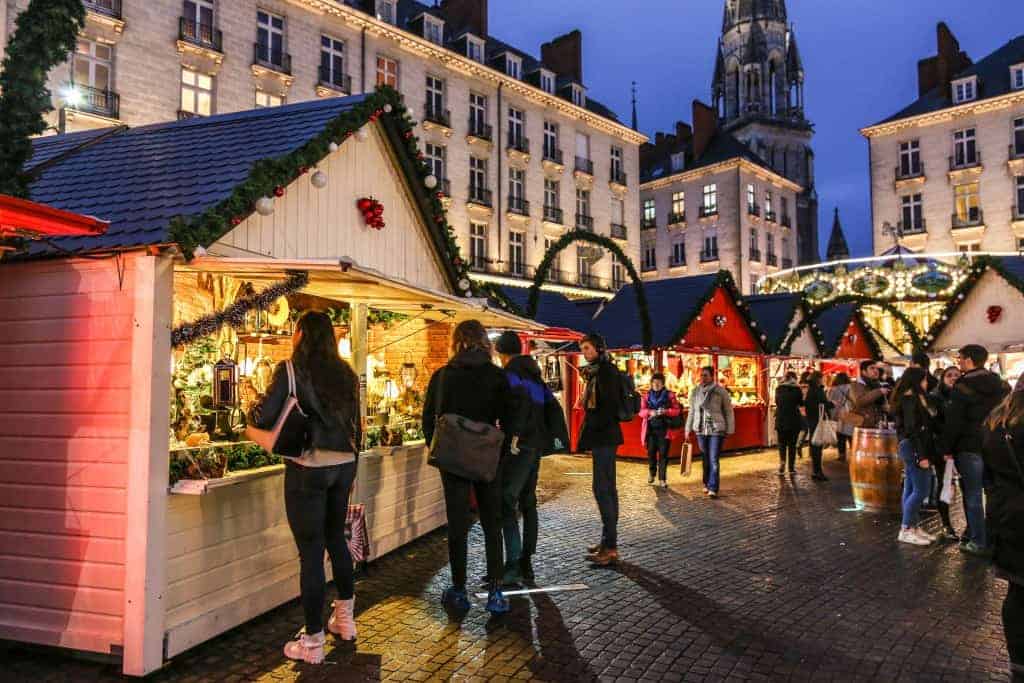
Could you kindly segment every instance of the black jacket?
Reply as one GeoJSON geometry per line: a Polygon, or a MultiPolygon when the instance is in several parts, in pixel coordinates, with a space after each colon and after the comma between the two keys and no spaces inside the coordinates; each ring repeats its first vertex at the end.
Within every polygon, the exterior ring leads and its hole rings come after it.
{"type": "Polygon", "coordinates": [[[432,442],[437,417],[444,414],[455,414],[471,420],[499,426],[508,437],[518,434],[519,426],[515,422],[511,390],[505,371],[493,364],[489,353],[482,351],[467,351],[453,357],[446,366],[436,371],[431,378],[424,401],[422,425],[427,444],[432,442]]]}
{"type": "Polygon", "coordinates": [[[518,427],[519,445],[535,449],[544,455],[557,451],[556,441],[561,444],[561,449],[568,450],[568,430],[561,406],[545,383],[539,365],[530,355],[520,355],[512,358],[505,368],[512,392],[515,414],[514,422],[518,427]]]}
{"type": "Polygon", "coordinates": [[[989,513],[993,521],[990,539],[994,549],[994,562],[997,568],[1008,574],[1008,578],[1018,584],[1024,584],[1024,522],[1024,467],[1024,423],[1010,429],[1010,445],[1005,438],[1005,432],[1001,427],[993,431],[985,428],[982,453],[986,468],[992,478],[992,485],[988,492],[989,513]]]}
{"type": "MultiPolygon", "coordinates": [[[[936,433],[940,438],[944,428],[947,415],[952,397],[952,389],[945,386],[945,384],[940,382],[935,389],[929,395],[929,400],[937,412],[933,422],[935,426],[936,433]]],[[[937,438],[936,448],[940,448],[939,438],[937,438]]]]}
{"type": "Polygon", "coordinates": [[[824,388],[820,385],[809,385],[807,393],[804,402],[809,435],[813,436],[813,434],[819,422],[819,410],[820,406],[824,406],[826,419],[831,413],[832,403],[828,401],[824,388]]]}
{"type": "Polygon", "coordinates": [[[596,407],[591,409],[585,407],[585,416],[581,427],[577,451],[590,451],[597,447],[619,446],[624,443],[618,415],[622,388],[618,369],[607,356],[603,356],[598,363],[596,390],[596,407]]]}
{"type": "Polygon", "coordinates": [[[912,441],[917,461],[927,459],[933,462],[937,456],[937,451],[934,438],[936,425],[935,416],[929,411],[929,407],[935,411],[935,404],[923,405],[919,396],[907,394],[900,398],[899,408],[892,417],[896,425],[897,434],[901,440],[906,439],[912,441]]]}
{"type": "MultiPolygon", "coordinates": [[[[344,424],[323,407],[314,390],[311,379],[299,366],[294,366],[296,377],[296,397],[303,412],[310,417],[310,447],[346,453],[358,454],[362,441],[359,413],[358,381],[353,373],[351,395],[340,398],[352,402],[351,414],[355,417],[352,424],[344,424]]],[[[276,367],[266,393],[250,410],[249,422],[262,429],[273,429],[289,395],[288,380],[285,363],[281,362],[276,367]]]]}
{"type": "Polygon", "coordinates": [[[802,391],[798,385],[791,383],[782,383],[776,388],[775,397],[776,410],[775,421],[775,429],[780,432],[797,432],[801,431],[803,424],[800,408],[804,402],[802,391]]]}
{"type": "Polygon", "coordinates": [[[941,454],[981,453],[983,433],[983,422],[988,415],[1010,391],[1009,385],[996,374],[984,369],[976,369],[968,372],[961,377],[954,387],[944,416],[945,420],[940,443],[941,454]]]}

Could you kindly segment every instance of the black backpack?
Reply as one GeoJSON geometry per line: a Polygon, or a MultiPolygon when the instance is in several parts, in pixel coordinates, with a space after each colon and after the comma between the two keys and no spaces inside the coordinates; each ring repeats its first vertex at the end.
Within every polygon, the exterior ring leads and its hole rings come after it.
{"type": "Polygon", "coordinates": [[[618,409],[618,417],[620,422],[630,422],[639,414],[641,407],[641,397],[639,393],[636,389],[633,377],[629,374],[617,369],[620,381],[620,399],[618,409]]]}

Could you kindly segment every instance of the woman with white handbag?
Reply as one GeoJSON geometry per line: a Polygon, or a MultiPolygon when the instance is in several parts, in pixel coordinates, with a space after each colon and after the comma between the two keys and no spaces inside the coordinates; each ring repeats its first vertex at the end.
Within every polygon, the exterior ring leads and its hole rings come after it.
{"type": "Polygon", "coordinates": [[[828,400],[823,387],[823,377],[821,372],[816,371],[809,374],[808,379],[808,388],[805,400],[806,413],[808,424],[808,432],[811,436],[811,444],[810,449],[813,471],[812,480],[824,482],[828,480],[822,469],[823,448],[836,444],[835,423],[831,421],[830,414],[832,403],[828,400]]]}
{"type": "Polygon", "coordinates": [[[352,368],[339,356],[331,320],[325,313],[308,312],[297,321],[291,359],[278,364],[266,394],[251,408],[249,436],[265,448],[285,457],[285,503],[288,521],[299,553],[301,601],[305,618],[305,632],[283,647],[286,657],[314,664],[323,663],[325,638],[323,616],[325,592],[324,552],[329,554],[339,598],[326,627],[343,640],[355,640],[353,563],[345,534],[349,497],[356,473],[356,458],[361,440],[359,410],[358,378],[352,368]]]}

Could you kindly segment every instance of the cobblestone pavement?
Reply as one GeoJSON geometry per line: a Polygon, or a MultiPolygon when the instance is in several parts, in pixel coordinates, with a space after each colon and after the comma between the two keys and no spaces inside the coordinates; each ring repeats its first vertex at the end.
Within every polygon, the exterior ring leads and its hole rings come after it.
{"type": "MultiPolygon", "coordinates": [[[[599,538],[599,523],[590,491],[589,460],[561,456],[547,459],[542,471],[541,546],[535,563],[541,585],[586,583],[590,590],[514,597],[512,614],[490,619],[480,600],[460,623],[449,619],[436,599],[449,578],[444,533],[435,533],[377,562],[357,587],[358,646],[335,646],[323,668],[283,662],[280,645],[301,626],[301,611],[294,601],[181,656],[152,678],[158,681],[542,680],[827,681],[1005,681],[1007,666],[999,611],[1005,588],[983,561],[964,557],[950,544],[923,549],[895,544],[899,519],[851,511],[848,479],[841,465],[828,458],[829,484],[811,482],[808,458],[799,464],[806,472],[793,481],[776,477],[771,453],[725,458],[722,498],[710,502],[701,493],[699,466],[688,481],[673,473],[667,491],[647,487],[645,464],[620,462],[622,565],[613,569],[596,569],[583,562],[584,547],[599,538]]],[[[60,654],[7,645],[3,681],[87,681],[119,679],[116,666],[70,659],[60,654]]],[[[471,538],[471,576],[483,574],[482,536],[477,526],[471,538]]],[[[927,522],[935,532],[938,519],[927,522]]]]}

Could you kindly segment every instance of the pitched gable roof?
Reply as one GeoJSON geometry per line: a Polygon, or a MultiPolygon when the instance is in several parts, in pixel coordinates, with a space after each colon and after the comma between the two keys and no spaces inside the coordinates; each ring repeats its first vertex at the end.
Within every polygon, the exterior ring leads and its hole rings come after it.
{"type": "Polygon", "coordinates": [[[759,329],[766,337],[764,343],[769,353],[776,353],[780,351],[788,336],[797,313],[804,308],[803,297],[800,293],[784,293],[780,294],[749,296],[744,298],[749,306],[751,318],[756,322],[759,329]]]}

